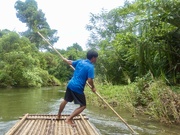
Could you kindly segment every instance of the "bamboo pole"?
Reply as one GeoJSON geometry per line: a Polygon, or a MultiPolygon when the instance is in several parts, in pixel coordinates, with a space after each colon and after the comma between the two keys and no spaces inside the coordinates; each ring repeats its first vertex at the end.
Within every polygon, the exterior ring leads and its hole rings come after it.
{"type": "MultiPolygon", "coordinates": [[[[125,125],[129,128],[133,135],[134,134],[139,134],[133,130],[127,123],[126,121],[125,123],[125,121],[112,107],[106,102],[102,96],[100,96],[100,94],[96,92],[93,92],[109,107],[113,112],[114,112],[125,125]]],[[[56,52],[57,52],[62,59],[64,59],[64,57],[52,46],[46,38],[44,38],[44,37],[40,32],[36,32],[52,47],[56,52]]],[[[87,82],[86,83],[91,89],[91,85],[87,82]]],[[[74,71],[75,69],[71,64],[70,66],[74,71]]]]}
{"type": "MultiPolygon", "coordinates": [[[[65,58],[61,55],[62,54],[58,52],[52,45],[45,37],[44,39],[44,36],[38,31],[37,33],[48,43],[59,56],[63,59],[65,58]]],[[[74,71],[75,69],[71,64],[70,66],[74,71]]]]}
{"type": "Polygon", "coordinates": [[[10,128],[12,129],[8,131],[5,135],[13,135],[18,129],[26,119],[28,116],[28,114],[26,114],[16,125],[15,124],[13,128],[10,128]]]}
{"type": "Polygon", "coordinates": [[[87,126],[87,122],[86,124],[84,117],[80,114],[80,117],[83,122],[83,124],[81,125],[83,125],[85,130],[87,134],[87,135],[91,135],[91,131],[89,130],[89,126],[87,126]]]}

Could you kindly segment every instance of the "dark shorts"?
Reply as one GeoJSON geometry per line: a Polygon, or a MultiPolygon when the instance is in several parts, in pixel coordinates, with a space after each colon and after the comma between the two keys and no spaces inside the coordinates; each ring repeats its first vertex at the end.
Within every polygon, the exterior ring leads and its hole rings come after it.
{"type": "Polygon", "coordinates": [[[80,94],[71,90],[68,88],[67,87],[64,99],[68,102],[70,102],[74,101],[75,104],[80,104],[82,106],[86,106],[86,99],[84,94],[80,94]]]}

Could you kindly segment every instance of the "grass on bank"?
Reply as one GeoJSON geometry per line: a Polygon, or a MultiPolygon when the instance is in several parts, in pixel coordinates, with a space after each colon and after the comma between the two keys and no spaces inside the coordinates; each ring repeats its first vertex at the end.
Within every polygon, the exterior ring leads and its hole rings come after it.
{"type": "MultiPolygon", "coordinates": [[[[144,114],[150,116],[155,120],[157,120],[164,123],[173,123],[180,124],[180,96],[179,92],[173,92],[170,87],[166,85],[163,81],[159,80],[151,80],[151,81],[141,78],[136,83],[132,83],[128,85],[121,86],[108,84],[109,85],[96,84],[97,92],[113,107],[119,107],[123,109],[125,108],[131,112],[133,116],[140,114],[144,114]]],[[[106,108],[106,106],[101,99],[89,90],[85,90],[86,95],[88,103],[104,108],[106,108]]],[[[176,91],[180,91],[180,89],[176,89],[176,91]]],[[[88,87],[85,89],[89,89],[88,87]]]]}

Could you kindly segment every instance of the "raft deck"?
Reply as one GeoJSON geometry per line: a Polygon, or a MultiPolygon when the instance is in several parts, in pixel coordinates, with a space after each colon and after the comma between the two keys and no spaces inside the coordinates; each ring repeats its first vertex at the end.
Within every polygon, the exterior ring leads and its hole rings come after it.
{"type": "Polygon", "coordinates": [[[73,118],[74,123],[78,126],[74,127],[73,127],[65,122],[66,117],[70,116],[68,115],[63,115],[62,114],[61,119],[56,119],[57,115],[52,115],[40,114],[26,114],[4,135],[99,135],[94,126],[91,124],[86,116],[81,114],[73,118]]]}

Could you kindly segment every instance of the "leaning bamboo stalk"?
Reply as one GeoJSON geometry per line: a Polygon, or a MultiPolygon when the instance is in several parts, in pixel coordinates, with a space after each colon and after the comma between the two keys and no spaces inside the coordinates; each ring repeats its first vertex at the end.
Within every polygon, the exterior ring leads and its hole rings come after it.
{"type": "MultiPolygon", "coordinates": [[[[95,93],[110,109],[120,118],[120,119],[130,130],[132,133],[133,134],[139,134],[133,130],[123,119],[109,104],[100,96],[101,95],[96,92],[95,93]]],[[[44,37],[40,32],[36,32],[52,47],[56,52],[57,52],[62,59],[64,59],[64,57],[52,46],[46,38],[44,38],[44,37]]],[[[74,71],[75,69],[71,64],[70,66],[74,71]]],[[[91,85],[87,82],[86,82],[89,87],[91,88],[91,85]]]]}

